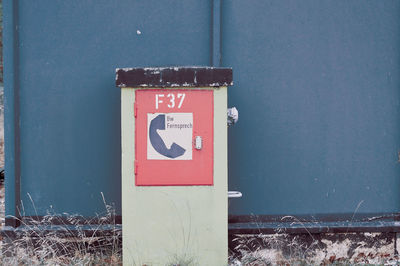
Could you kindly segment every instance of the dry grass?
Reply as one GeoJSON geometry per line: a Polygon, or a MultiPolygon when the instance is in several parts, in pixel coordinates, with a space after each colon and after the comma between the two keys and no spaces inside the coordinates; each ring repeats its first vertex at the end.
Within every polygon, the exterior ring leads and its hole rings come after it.
{"type": "Polygon", "coordinates": [[[103,196],[105,208],[105,212],[89,220],[85,220],[82,216],[64,214],[62,217],[53,213],[49,213],[40,220],[21,221],[21,225],[16,231],[16,235],[13,237],[4,238],[2,252],[0,259],[0,265],[122,265],[122,261],[121,236],[122,232],[120,226],[115,224],[115,209],[106,203],[103,196]]]}

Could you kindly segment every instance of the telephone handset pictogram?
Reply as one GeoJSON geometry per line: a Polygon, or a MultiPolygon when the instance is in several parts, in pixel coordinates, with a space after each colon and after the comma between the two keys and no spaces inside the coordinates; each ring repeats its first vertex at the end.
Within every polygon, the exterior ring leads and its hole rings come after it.
{"type": "Polygon", "coordinates": [[[164,114],[160,114],[153,119],[152,120],[150,124],[149,131],[149,136],[151,144],[156,151],[162,155],[173,159],[183,155],[184,154],[186,150],[174,142],[171,146],[170,148],[167,148],[163,140],[159,134],[158,134],[157,130],[165,130],[165,116],[164,114]]]}

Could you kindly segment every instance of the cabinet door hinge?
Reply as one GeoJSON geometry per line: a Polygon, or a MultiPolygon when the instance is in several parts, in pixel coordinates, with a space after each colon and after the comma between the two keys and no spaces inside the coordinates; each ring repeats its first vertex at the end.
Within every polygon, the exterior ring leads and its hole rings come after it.
{"type": "Polygon", "coordinates": [[[137,104],[138,103],[134,102],[134,117],[137,117],[137,104]]]}
{"type": "Polygon", "coordinates": [[[137,160],[135,160],[134,167],[134,174],[137,175],[138,171],[138,164],[137,160]]]}

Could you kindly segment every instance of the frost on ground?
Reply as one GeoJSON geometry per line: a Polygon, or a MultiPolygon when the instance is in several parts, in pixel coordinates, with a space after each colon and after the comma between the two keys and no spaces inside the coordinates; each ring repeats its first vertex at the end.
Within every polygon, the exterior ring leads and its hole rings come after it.
{"type": "Polygon", "coordinates": [[[270,235],[236,235],[232,242],[230,261],[231,265],[273,265],[277,264],[292,265],[316,265],[339,264],[363,264],[400,265],[400,258],[395,253],[395,233],[352,233],[330,234],[307,234],[291,235],[278,233],[270,235]]]}

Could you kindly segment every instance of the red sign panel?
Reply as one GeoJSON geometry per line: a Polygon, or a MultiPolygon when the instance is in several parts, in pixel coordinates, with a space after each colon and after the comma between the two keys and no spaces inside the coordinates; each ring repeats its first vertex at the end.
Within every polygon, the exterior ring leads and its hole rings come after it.
{"type": "Polygon", "coordinates": [[[135,184],[139,186],[198,185],[213,185],[213,90],[178,89],[174,90],[157,89],[151,90],[136,90],[135,115],[136,122],[135,127],[136,136],[135,143],[135,177],[135,184]]]}

